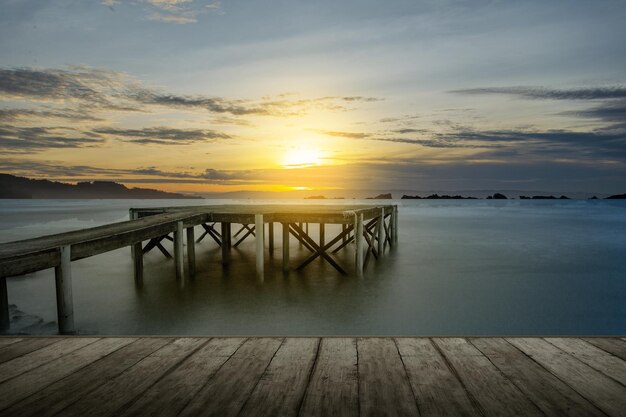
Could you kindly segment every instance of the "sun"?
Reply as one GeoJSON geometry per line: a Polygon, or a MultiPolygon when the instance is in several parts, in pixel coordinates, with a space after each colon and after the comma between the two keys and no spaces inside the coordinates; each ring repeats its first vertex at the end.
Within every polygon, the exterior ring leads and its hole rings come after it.
{"type": "Polygon", "coordinates": [[[287,151],[283,158],[282,165],[286,168],[302,168],[322,165],[321,164],[321,155],[318,149],[306,147],[297,147],[299,148],[294,148],[287,151]]]}

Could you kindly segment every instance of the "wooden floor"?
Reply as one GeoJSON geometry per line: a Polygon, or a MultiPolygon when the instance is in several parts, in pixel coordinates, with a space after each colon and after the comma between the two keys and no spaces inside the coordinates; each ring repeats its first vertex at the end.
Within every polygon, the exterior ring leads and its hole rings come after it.
{"type": "Polygon", "coordinates": [[[569,416],[626,415],[626,340],[621,338],[201,338],[138,337],[0,337],[0,416],[112,416],[143,415],[184,416],[203,415],[226,416],[305,416],[486,415],[490,416],[559,415],[569,416]]]}

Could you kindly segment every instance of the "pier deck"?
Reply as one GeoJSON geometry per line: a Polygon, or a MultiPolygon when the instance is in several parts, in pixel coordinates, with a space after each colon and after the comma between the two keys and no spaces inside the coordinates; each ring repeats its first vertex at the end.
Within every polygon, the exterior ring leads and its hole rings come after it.
{"type": "Polygon", "coordinates": [[[496,416],[561,415],[566,416],[623,415],[626,408],[626,340],[621,338],[342,338],[138,337],[0,337],[0,416],[189,416],[193,415],[236,416],[412,416],[477,415],[496,416]]]}

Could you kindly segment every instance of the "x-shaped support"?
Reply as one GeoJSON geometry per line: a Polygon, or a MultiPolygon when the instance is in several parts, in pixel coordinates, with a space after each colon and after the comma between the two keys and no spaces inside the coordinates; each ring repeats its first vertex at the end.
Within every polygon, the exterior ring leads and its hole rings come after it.
{"type": "Polygon", "coordinates": [[[168,235],[164,235],[151,239],[142,250],[142,254],[145,254],[152,250],[155,246],[168,258],[172,258],[171,254],[167,250],[160,242],[165,239],[172,241],[174,240],[168,235]]]}
{"type": "Polygon", "coordinates": [[[316,242],[297,224],[291,223],[289,226],[289,232],[293,235],[308,249],[313,253],[295,269],[299,270],[302,269],[318,257],[321,257],[327,261],[336,269],[341,273],[345,275],[346,273],[344,269],[337,263],[327,251],[346,236],[353,230],[353,225],[349,225],[346,229],[341,232],[334,238],[330,241],[322,246],[316,242]]]}
{"type": "Polygon", "coordinates": [[[246,230],[246,232],[232,247],[236,247],[241,243],[250,235],[255,236],[256,238],[255,230],[255,226],[253,225],[251,226],[247,224],[242,224],[242,226],[240,230],[234,235],[235,237],[245,230],[246,230]]]}
{"type": "Polygon", "coordinates": [[[209,224],[204,223],[200,225],[204,228],[204,233],[196,240],[196,244],[197,243],[201,242],[208,234],[220,247],[222,243],[221,240],[221,235],[214,227],[215,223],[209,224]]]}

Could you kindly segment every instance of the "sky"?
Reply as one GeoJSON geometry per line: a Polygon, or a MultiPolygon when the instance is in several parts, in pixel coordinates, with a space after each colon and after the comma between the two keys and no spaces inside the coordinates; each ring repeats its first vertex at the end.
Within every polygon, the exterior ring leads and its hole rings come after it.
{"type": "Polygon", "coordinates": [[[244,190],[308,190],[321,195],[327,190],[531,190],[612,193],[626,192],[626,1],[473,1],[451,0],[433,1],[167,0],[0,0],[0,173],[70,182],[112,179],[130,186],[199,193],[244,190]]]}

